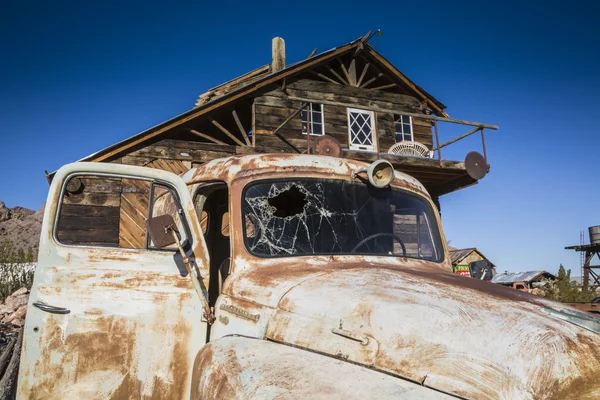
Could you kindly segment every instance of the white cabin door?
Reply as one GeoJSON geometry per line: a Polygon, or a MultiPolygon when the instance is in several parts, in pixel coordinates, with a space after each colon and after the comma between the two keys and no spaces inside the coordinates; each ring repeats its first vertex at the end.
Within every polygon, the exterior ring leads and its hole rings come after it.
{"type": "Polygon", "coordinates": [[[26,320],[17,397],[36,399],[79,399],[138,398],[178,399],[189,398],[191,375],[195,356],[205,342],[207,326],[202,320],[203,309],[192,282],[175,248],[164,250],[155,249],[146,230],[146,219],[167,213],[173,216],[187,254],[197,266],[204,284],[208,284],[207,253],[189,192],[181,178],[171,173],[153,169],[98,163],[74,163],[61,168],[52,182],[43,221],[38,262],[26,320]]]}

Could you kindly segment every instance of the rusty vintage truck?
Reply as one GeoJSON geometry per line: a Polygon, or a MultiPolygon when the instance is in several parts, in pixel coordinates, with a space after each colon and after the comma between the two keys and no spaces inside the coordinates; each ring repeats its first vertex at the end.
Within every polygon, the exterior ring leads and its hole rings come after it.
{"type": "Polygon", "coordinates": [[[18,384],[18,398],[51,399],[112,398],[217,399],[346,398],[591,399],[600,397],[600,320],[562,304],[500,286],[453,274],[439,213],[424,187],[411,176],[395,171],[385,160],[369,164],[346,159],[311,155],[265,155],[235,156],[211,161],[180,176],[154,169],[102,163],[73,163],[58,170],[50,187],[42,228],[38,266],[27,315],[18,384]],[[121,208],[135,203],[148,213],[142,216],[145,223],[111,241],[99,238],[115,232],[111,224],[123,223],[117,211],[91,207],[81,216],[69,197],[93,185],[120,188],[121,208]],[[133,246],[136,237],[143,239],[143,246],[133,246]]]}

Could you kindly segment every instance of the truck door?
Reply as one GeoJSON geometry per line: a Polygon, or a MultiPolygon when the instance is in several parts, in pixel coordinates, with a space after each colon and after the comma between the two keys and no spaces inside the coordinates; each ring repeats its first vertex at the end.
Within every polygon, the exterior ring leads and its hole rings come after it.
{"type": "Polygon", "coordinates": [[[47,200],[42,228],[38,261],[26,320],[18,386],[18,398],[71,399],[143,398],[172,399],[189,398],[191,372],[195,356],[206,341],[207,325],[202,320],[202,304],[194,289],[192,277],[188,276],[177,247],[162,249],[154,248],[146,227],[147,218],[169,213],[173,216],[182,245],[201,277],[203,288],[208,286],[208,255],[190,195],[182,179],[171,173],[153,169],[101,163],[74,163],[61,168],[54,177],[47,200]]]}

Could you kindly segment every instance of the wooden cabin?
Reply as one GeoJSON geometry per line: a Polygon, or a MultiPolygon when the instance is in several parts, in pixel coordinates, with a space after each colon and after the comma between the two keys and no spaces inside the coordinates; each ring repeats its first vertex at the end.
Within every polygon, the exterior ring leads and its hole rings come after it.
{"type": "Polygon", "coordinates": [[[496,275],[496,266],[480,251],[476,248],[455,249],[451,247],[449,252],[454,273],[465,276],[471,277],[470,263],[481,261],[488,261],[492,269],[492,276],[496,275]]]}
{"type": "MultiPolygon", "coordinates": [[[[314,50],[306,59],[286,66],[285,43],[280,37],[272,40],[272,62],[209,90],[199,96],[193,108],[156,126],[88,156],[80,161],[110,162],[164,169],[179,174],[213,159],[239,154],[264,153],[309,153],[320,152],[315,146],[324,137],[336,139],[342,149],[341,156],[366,161],[386,158],[398,169],[412,175],[423,183],[439,206],[438,197],[478,182],[477,177],[468,171],[463,160],[454,161],[442,159],[442,149],[466,136],[481,132],[485,157],[484,129],[498,129],[492,125],[452,119],[445,111],[445,105],[408,78],[369,44],[371,33],[344,45],[316,55],[314,50]],[[439,122],[457,123],[469,126],[470,131],[446,143],[439,143],[437,132],[439,122]]],[[[85,182],[86,178],[74,184],[78,189],[69,195],[63,204],[75,206],[68,213],[71,219],[64,224],[65,242],[91,234],[81,220],[92,212],[106,212],[84,208],[110,205],[117,208],[105,217],[106,234],[95,233],[89,242],[141,246],[147,240],[140,228],[128,233],[118,221],[147,217],[146,211],[117,207],[124,202],[147,208],[147,190],[137,187],[122,189],[128,182],[85,182]],[[93,191],[119,187],[117,192],[98,195],[93,191]],[[111,217],[114,223],[107,222],[111,217]]],[[[144,220],[132,224],[143,227],[144,220]]]]}

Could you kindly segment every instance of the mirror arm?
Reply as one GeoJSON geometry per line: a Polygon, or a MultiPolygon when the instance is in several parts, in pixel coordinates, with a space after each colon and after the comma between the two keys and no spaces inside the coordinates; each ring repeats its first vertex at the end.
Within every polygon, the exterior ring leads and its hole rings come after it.
{"type": "Polygon", "coordinates": [[[194,288],[201,301],[204,312],[204,317],[208,322],[210,326],[215,320],[214,314],[209,305],[208,300],[202,288],[199,280],[201,277],[197,277],[192,270],[190,263],[190,261],[182,247],[176,232],[172,227],[166,227],[165,229],[169,230],[172,234],[179,251],[182,257],[183,262],[193,282],[194,288]]]}

